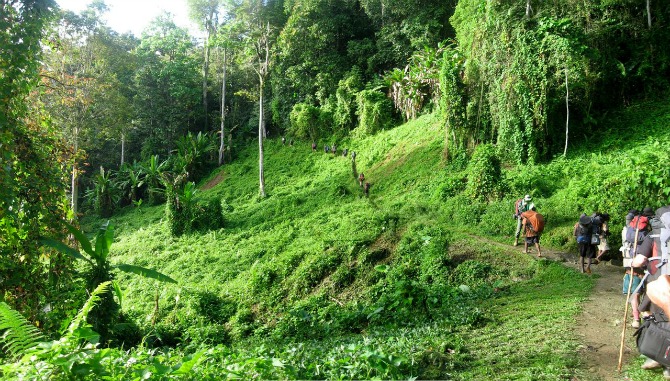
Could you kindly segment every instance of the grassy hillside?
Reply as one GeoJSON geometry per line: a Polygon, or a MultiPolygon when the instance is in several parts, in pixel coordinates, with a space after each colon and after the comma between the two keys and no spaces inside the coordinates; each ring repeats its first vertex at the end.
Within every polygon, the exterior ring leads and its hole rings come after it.
{"type": "MultiPolygon", "coordinates": [[[[201,182],[199,198],[220,200],[224,208],[225,228],[173,239],[168,231],[162,206],[128,210],[112,219],[118,236],[112,248],[113,260],[156,268],[180,281],[178,286],[158,284],[150,280],[119,276],[125,291],[123,306],[128,323],[118,332],[131,344],[144,336],[151,345],[209,346],[208,357],[198,368],[199,376],[217,378],[235,374],[258,375],[262,378],[380,378],[543,379],[567,378],[580,374],[576,339],[570,335],[570,324],[594,280],[545,260],[540,261],[494,242],[512,243],[514,228],[511,209],[515,199],[529,192],[548,222],[542,245],[575,253],[571,227],[581,212],[610,212],[616,232],[627,209],[667,204],[670,187],[667,146],[670,141],[670,103],[666,101],[635,106],[609,118],[612,134],[573,138],[567,158],[558,157],[548,163],[520,166],[503,165],[488,197],[474,197],[468,185],[481,171],[463,155],[449,163],[442,159],[443,128],[435,116],[429,115],[366,139],[337,142],[338,147],[357,151],[356,163],[343,156],[311,151],[309,142],[284,147],[278,140],[267,140],[265,156],[267,198],[258,198],[257,153],[253,144],[236,159],[201,182]],[[372,185],[369,198],[364,197],[356,178],[361,171],[372,185]]],[[[94,228],[101,221],[87,220],[87,227],[94,228]]]]}

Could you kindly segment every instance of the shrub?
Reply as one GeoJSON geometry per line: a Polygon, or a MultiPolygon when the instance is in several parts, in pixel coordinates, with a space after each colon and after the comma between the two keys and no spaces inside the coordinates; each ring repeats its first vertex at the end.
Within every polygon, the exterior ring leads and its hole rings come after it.
{"type": "Polygon", "coordinates": [[[497,199],[502,193],[502,187],[500,181],[501,177],[501,163],[495,151],[495,147],[490,144],[480,144],[475,150],[468,166],[467,171],[467,176],[468,180],[465,192],[472,200],[489,201],[497,199]]]}
{"type": "Polygon", "coordinates": [[[393,109],[391,102],[382,92],[375,90],[363,90],[357,94],[357,114],[359,118],[359,125],[355,130],[355,135],[359,137],[363,137],[371,135],[390,126],[392,120],[391,117],[393,109]]]}
{"type": "Polygon", "coordinates": [[[315,141],[319,135],[319,126],[320,112],[319,108],[309,104],[301,102],[302,103],[296,103],[290,113],[290,125],[288,132],[295,137],[303,139],[308,139],[315,141]]]}

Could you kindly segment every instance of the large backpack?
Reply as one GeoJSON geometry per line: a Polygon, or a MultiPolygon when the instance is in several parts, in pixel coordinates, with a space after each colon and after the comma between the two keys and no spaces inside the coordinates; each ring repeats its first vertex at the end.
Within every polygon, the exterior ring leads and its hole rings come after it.
{"type": "Polygon", "coordinates": [[[582,216],[584,217],[580,217],[577,229],[577,242],[580,244],[591,244],[592,226],[592,218],[587,216],[582,216]]]}
{"type": "Polygon", "coordinates": [[[538,235],[539,235],[544,231],[545,221],[543,216],[535,211],[530,210],[522,213],[522,217],[527,219],[530,225],[530,229],[538,235]]]}
{"type": "Polygon", "coordinates": [[[626,229],[626,241],[635,244],[636,238],[636,230],[637,232],[637,244],[641,243],[649,233],[646,227],[649,225],[649,221],[648,217],[642,216],[635,216],[627,226],[626,229]]]}

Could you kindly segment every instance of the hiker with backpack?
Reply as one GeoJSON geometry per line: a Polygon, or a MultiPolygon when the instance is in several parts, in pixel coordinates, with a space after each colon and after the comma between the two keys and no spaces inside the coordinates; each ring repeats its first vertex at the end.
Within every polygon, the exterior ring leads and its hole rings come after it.
{"type": "Polygon", "coordinates": [[[532,199],[530,195],[528,194],[523,198],[518,199],[515,203],[514,213],[513,217],[517,220],[515,235],[514,246],[518,246],[518,239],[521,232],[522,224],[521,214],[531,209],[532,204],[530,203],[532,199]]]}
{"type": "Polygon", "coordinates": [[[534,244],[537,250],[537,257],[540,258],[542,257],[540,246],[540,236],[543,231],[545,223],[544,218],[540,213],[537,213],[536,209],[533,205],[530,210],[523,212],[520,217],[521,217],[525,240],[524,241],[524,253],[528,255],[528,248],[529,244],[534,244]]]}
{"type": "Polygon", "coordinates": [[[640,312],[639,308],[641,295],[644,291],[644,286],[642,282],[644,275],[644,263],[633,264],[634,251],[639,251],[638,247],[646,235],[646,231],[647,219],[640,215],[639,211],[635,209],[631,209],[626,217],[626,224],[623,228],[622,233],[622,245],[621,249],[623,260],[623,265],[625,270],[623,280],[622,291],[625,296],[629,294],[629,302],[632,310],[633,318],[632,327],[637,329],[640,325],[640,312]]]}
{"type": "Polygon", "coordinates": [[[595,256],[595,244],[599,243],[594,241],[593,226],[593,219],[585,214],[581,214],[579,221],[575,224],[573,234],[575,237],[578,244],[580,259],[580,268],[582,273],[592,274],[591,267],[592,261],[595,256]],[[587,260],[586,268],[585,265],[585,260],[587,260]]]}
{"type": "MultiPolygon", "coordinates": [[[[670,258],[667,245],[670,238],[670,205],[657,209],[655,214],[651,208],[645,208],[640,219],[646,218],[648,222],[646,228],[652,234],[646,234],[644,238],[635,251],[632,262],[632,266],[641,268],[646,265],[645,278],[647,291],[639,305],[639,310],[646,320],[650,319],[654,322],[646,322],[642,329],[648,328],[651,323],[658,322],[667,326],[670,315],[666,311],[670,300],[667,296],[668,275],[670,271],[668,262],[670,258]]],[[[648,358],[642,366],[642,369],[652,369],[664,367],[663,374],[664,378],[670,381],[670,368],[667,363],[668,357],[664,366],[653,358],[648,358]]],[[[665,346],[661,352],[667,353],[665,346]]]]}

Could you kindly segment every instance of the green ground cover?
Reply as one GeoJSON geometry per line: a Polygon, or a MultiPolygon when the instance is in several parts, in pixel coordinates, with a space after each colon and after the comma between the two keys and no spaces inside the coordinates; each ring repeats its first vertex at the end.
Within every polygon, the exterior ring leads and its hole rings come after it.
{"type": "MultiPolygon", "coordinates": [[[[222,179],[214,188],[199,190],[198,198],[221,201],[226,225],[221,229],[172,237],[166,224],[164,206],[130,208],[112,218],[117,237],[112,248],[112,260],[158,269],[180,282],[175,286],[118,274],[124,293],[122,306],[126,323],[115,331],[128,345],[145,345],[118,358],[137,357],[139,364],[151,364],[156,353],[148,348],[167,346],[180,348],[160,354],[165,361],[188,352],[202,354],[190,374],[196,379],[233,377],[342,379],[356,378],[539,379],[585,379],[576,351],[578,343],[571,332],[572,323],[595,281],[553,262],[531,258],[492,242],[511,243],[514,227],[511,208],[515,199],[529,192],[548,222],[542,245],[573,253],[572,225],[581,212],[610,212],[616,232],[627,208],[667,204],[670,187],[666,166],[655,165],[670,160],[668,150],[658,149],[669,142],[667,101],[638,105],[609,119],[613,134],[587,137],[565,157],[534,165],[501,167],[489,173],[491,156],[485,148],[470,161],[464,154],[447,163],[442,157],[443,126],[433,114],[365,139],[337,142],[338,147],[358,151],[357,160],[310,150],[309,143],[298,141],[292,148],[270,138],[265,146],[266,198],[257,198],[257,157],[252,144],[235,160],[199,183],[202,187],[218,176],[222,179]],[[372,185],[370,198],[364,197],[355,177],[361,171],[372,185]],[[482,196],[470,185],[477,177],[491,192],[482,196]]],[[[83,226],[93,230],[102,221],[89,217],[83,226]]]]}

